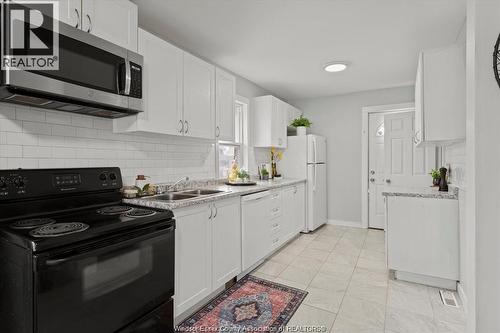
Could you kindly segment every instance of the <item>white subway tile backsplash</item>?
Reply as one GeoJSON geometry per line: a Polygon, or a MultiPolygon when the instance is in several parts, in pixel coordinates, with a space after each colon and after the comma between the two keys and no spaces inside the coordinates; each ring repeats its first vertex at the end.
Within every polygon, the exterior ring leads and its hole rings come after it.
{"type": "Polygon", "coordinates": [[[28,133],[36,134],[51,135],[52,133],[52,125],[38,122],[23,121],[23,132],[28,133]]]}
{"type": "Polygon", "coordinates": [[[45,122],[46,120],[46,114],[45,110],[34,108],[27,107],[23,106],[16,106],[16,119],[19,120],[31,121],[40,122],[45,122]]]}
{"type": "Polygon", "coordinates": [[[125,184],[133,184],[136,174],[144,174],[150,176],[153,182],[162,182],[171,181],[180,176],[188,176],[193,179],[202,178],[213,178],[215,174],[215,149],[213,143],[187,138],[144,133],[138,134],[121,134],[112,132],[112,120],[70,114],[62,112],[52,111],[0,103],[0,168],[41,168],[117,166],[121,168],[125,184]]]}

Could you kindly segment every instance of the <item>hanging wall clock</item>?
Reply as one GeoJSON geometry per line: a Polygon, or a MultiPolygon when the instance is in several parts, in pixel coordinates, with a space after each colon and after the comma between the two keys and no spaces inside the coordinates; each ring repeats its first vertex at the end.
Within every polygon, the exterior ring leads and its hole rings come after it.
{"type": "Polygon", "coordinates": [[[494,74],[497,82],[500,88],[500,35],[499,35],[496,42],[493,55],[493,62],[494,74]]]}

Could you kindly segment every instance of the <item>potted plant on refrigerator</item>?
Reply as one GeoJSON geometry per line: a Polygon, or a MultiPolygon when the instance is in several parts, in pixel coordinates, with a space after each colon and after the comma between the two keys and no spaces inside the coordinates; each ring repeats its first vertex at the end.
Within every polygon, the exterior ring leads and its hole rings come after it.
{"type": "Polygon", "coordinates": [[[292,123],[291,122],[291,126],[295,127],[297,131],[297,135],[299,136],[306,135],[307,131],[307,128],[311,126],[312,122],[308,119],[304,117],[302,115],[298,118],[294,119],[292,123]]]}

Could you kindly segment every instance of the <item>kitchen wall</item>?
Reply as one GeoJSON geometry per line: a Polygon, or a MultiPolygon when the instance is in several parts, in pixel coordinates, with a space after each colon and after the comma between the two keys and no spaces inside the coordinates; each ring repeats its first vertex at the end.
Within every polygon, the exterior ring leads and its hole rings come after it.
{"type": "Polygon", "coordinates": [[[310,133],[322,135],[327,138],[328,174],[328,216],[329,220],[345,222],[361,226],[361,151],[362,107],[368,106],[414,102],[414,86],[409,86],[363,92],[323,98],[290,100],[291,104],[304,111],[305,116],[311,119],[313,123],[310,133]]]}
{"type": "MultiPolygon", "coordinates": [[[[112,120],[101,118],[82,116],[70,113],[56,112],[4,103],[0,103],[0,169],[29,168],[53,168],[117,166],[121,168],[125,184],[133,184],[136,174],[144,174],[151,177],[152,182],[168,182],[187,175],[193,179],[215,178],[215,143],[206,141],[158,134],[115,134],[112,130],[112,120]]],[[[248,98],[268,94],[265,90],[244,78],[237,76],[236,86],[237,94],[248,98]]],[[[257,165],[251,149],[250,160],[252,165],[257,165]]]]}
{"type": "Polygon", "coordinates": [[[500,163],[500,150],[498,130],[500,122],[500,89],[495,79],[492,67],[492,51],[500,31],[500,0],[468,0],[467,19],[467,139],[466,147],[467,189],[466,213],[469,245],[467,252],[467,259],[470,288],[468,294],[469,311],[468,315],[469,323],[468,332],[500,332],[500,255],[500,223],[500,213],[499,196],[500,174],[498,170],[500,163]]]}

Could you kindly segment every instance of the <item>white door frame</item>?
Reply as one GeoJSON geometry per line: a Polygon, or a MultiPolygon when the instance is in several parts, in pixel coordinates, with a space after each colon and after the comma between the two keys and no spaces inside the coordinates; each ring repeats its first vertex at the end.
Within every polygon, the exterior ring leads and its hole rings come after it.
{"type": "Polygon", "coordinates": [[[415,104],[412,102],[408,103],[362,107],[362,131],[361,135],[362,145],[362,155],[361,159],[362,163],[361,174],[361,191],[362,199],[361,197],[362,209],[362,228],[368,228],[369,217],[368,198],[368,178],[369,160],[368,156],[369,152],[369,137],[368,133],[369,119],[369,114],[374,113],[390,113],[414,111],[415,104]]]}

